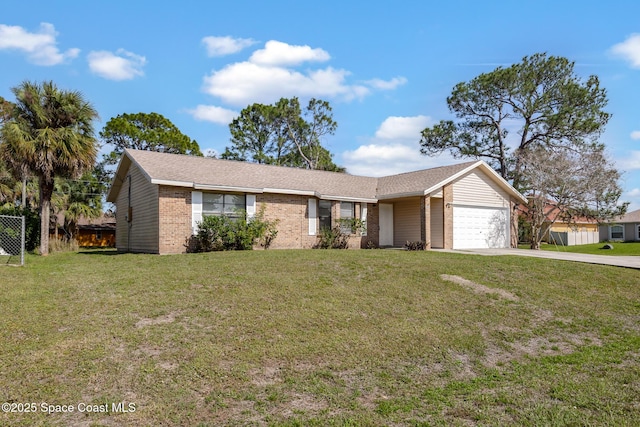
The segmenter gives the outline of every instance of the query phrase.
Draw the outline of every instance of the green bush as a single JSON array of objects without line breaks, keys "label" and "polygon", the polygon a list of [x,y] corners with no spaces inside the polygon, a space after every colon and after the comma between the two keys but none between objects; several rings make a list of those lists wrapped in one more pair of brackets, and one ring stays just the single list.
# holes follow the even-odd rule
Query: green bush
[{"label": "green bush", "polygon": [[347,249],[350,236],[356,232],[361,233],[365,230],[365,222],[356,218],[345,218],[337,220],[338,224],[332,228],[322,228],[318,237],[318,241],[314,247],[316,249]]},{"label": "green bush", "polygon": [[427,246],[427,243],[423,241],[407,241],[404,246],[406,250],[413,251],[418,251],[425,250]]},{"label": "green bush", "polygon": [[241,212],[238,218],[232,218],[225,216],[208,216],[198,223],[198,233],[191,238],[187,245],[188,252],[205,252],[229,250],[252,250],[255,244],[259,244],[267,250],[277,235],[277,220],[264,220],[264,207],[259,211],[253,218],[247,219],[246,211]]},{"label": "green bush", "polygon": [[25,216],[25,250],[30,252],[35,250],[39,246],[40,230],[40,218],[38,212],[27,208],[11,207],[0,207],[0,215],[15,216]]},{"label": "green bush", "polygon": [[314,247],[316,249],[348,249],[348,242],[350,235],[346,233],[344,233],[341,226],[338,225],[332,228],[322,228],[318,237],[318,241]]}]

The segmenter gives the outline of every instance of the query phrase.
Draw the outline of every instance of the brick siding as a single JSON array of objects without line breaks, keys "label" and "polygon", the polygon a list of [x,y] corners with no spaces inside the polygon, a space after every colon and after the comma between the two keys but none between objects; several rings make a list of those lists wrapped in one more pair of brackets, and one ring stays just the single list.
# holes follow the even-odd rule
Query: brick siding
[{"label": "brick siding", "polygon": [[[288,249],[311,248],[318,242],[318,229],[315,235],[309,235],[308,196],[263,193],[256,195],[256,211],[259,212],[264,206],[264,220],[278,220],[277,229],[278,233],[270,248],[275,249]],[[191,222],[191,189],[166,186],[159,186],[159,254],[166,254],[182,253],[186,251],[186,243],[192,233]],[[357,248],[366,247],[368,241],[378,245],[378,205],[368,204],[367,227],[367,236],[352,235],[349,241],[349,248]],[[338,219],[339,211],[339,204],[335,201],[332,205],[332,217],[334,222]],[[358,202],[355,211],[359,214],[361,208]]]},{"label": "brick siding", "polygon": [[159,186],[159,254],[172,254],[185,252],[187,240],[192,235],[191,216],[191,190],[185,188],[177,187]]}]

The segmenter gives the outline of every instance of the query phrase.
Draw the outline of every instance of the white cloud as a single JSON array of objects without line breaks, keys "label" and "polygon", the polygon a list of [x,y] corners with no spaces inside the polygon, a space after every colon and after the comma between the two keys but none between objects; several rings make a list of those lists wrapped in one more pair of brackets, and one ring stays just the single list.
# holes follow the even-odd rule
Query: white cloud
[{"label": "white cloud", "polygon": [[407,82],[404,77],[396,77],[388,81],[373,79],[360,84],[348,82],[351,75],[350,71],[329,66],[322,68],[306,67],[303,71],[295,67],[307,62],[323,62],[330,59],[330,55],[322,49],[305,46],[290,45],[282,42],[271,40],[265,44],[264,48],[255,51],[247,61],[232,63],[219,70],[214,70],[204,78],[203,91],[231,105],[243,107],[252,103],[272,103],[283,97],[303,97],[332,98],[347,101],[364,98],[375,90],[389,90]]},{"label": "white cloud", "polygon": [[616,161],[617,167],[624,171],[640,170],[640,151],[631,151],[628,155],[621,159],[617,159]]},{"label": "white cloud", "polygon": [[312,49],[309,45],[302,46],[292,45],[274,40],[266,42],[264,49],[256,50],[251,56],[249,61],[255,64],[270,66],[289,66],[298,65],[304,62],[310,61],[317,62],[323,62],[329,60],[330,56],[327,52],[320,48]]},{"label": "white cloud", "polygon": [[634,130],[636,131],[632,131],[630,135],[631,139],[636,140],[640,139],[640,130]]},{"label": "white cloud", "polygon": [[619,202],[625,201],[630,203],[628,207],[628,212],[634,211],[640,209],[640,188],[634,188],[624,193]]},{"label": "white cloud", "polygon": [[634,33],[628,37],[625,41],[615,45],[611,48],[611,52],[615,55],[621,57],[631,63],[632,68],[640,68],[640,34]]},{"label": "white cloud", "polygon": [[389,117],[385,119],[377,130],[374,137],[370,139],[368,144],[361,145],[355,150],[342,153],[342,165],[346,167],[348,172],[356,175],[373,176],[384,176],[434,167],[453,163],[456,161],[447,153],[436,157],[429,157],[421,154],[419,145],[420,133],[431,121],[430,117],[422,115],[410,117]]},{"label": "white cloud", "polygon": [[407,83],[407,79],[403,77],[395,77],[388,81],[380,79],[373,79],[366,82],[367,84],[376,89],[385,90],[392,90],[398,87]]},{"label": "white cloud", "polygon": [[226,55],[236,53],[256,43],[258,43],[252,39],[234,38],[227,36],[221,37],[210,36],[202,38],[202,42],[206,47],[208,56],[213,57]]},{"label": "white cloud", "polygon": [[93,51],[89,53],[88,57],[89,66],[92,72],[106,79],[119,81],[124,80],[130,80],[138,76],[143,76],[144,73],[142,69],[146,63],[146,58],[127,51],[123,49],[119,49],[116,53],[105,51]]},{"label": "white cloud", "polygon": [[337,70],[330,67],[321,70],[311,71],[305,74],[289,68],[263,66],[249,62],[239,62],[227,66],[219,71],[215,71],[204,79],[204,89],[206,93],[220,98],[224,101],[233,105],[244,106],[250,103],[257,102],[267,103],[276,101],[281,97],[304,96],[314,97],[331,96],[341,96],[347,99],[362,97],[370,92],[363,86],[349,85],[345,82],[348,72],[344,70]]},{"label": "white cloud", "polygon": [[19,26],[10,26],[0,24],[0,50],[17,50],[25,53],[29,61],[37,65],[50,66],[59,64],[68,59],[72,59],[78,56],[80,50],[76,48],[69,49],[64,52],[60,52],[57,46],[56,37],[58,34],[52,24],[48,23],[41,23],[38,32],[31,33]]},{"label": "white cloud", "polygon": [[198,105],[196,108],[188,111],[196,120],[206,121],[224,125],[230,124],[239,114],[238,112],[220,107],[208,105]]},{"label": "white cloud", "polygon": [[640,188],[635,188],[625,193],[626,196],[631,197],[640,197]]},{"label": "white cloud", "polygon": [[457,161],[445,153],[436,157],[430,157],[423,155],[419,152],[419,147],[417,141],[413,144],[404,144],[400,143],[382,144],[376,143],[359,146],[356,150],[350,151],[345,151],[342,155],[342,165],[347,168],[347,172],[355,175],[372,176],[386,176],[406,172],[430,168],[454,163]]},{"label": "white cloud", "polygon": [[387,139],[411,139],[415,141],[419,140],[421,135],[421,131],[429,125],[431,121],[430,117],[422,115],[410,117],[397,117],[393,116],[386,118],[375,133],[376,138]]}]

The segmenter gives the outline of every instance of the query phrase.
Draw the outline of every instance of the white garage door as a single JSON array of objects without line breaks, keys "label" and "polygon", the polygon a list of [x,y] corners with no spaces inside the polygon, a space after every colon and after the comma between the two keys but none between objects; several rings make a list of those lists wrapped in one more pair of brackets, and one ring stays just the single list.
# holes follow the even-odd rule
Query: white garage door
[{"label": "white garage door", "polygon": [[509,247],[509,217],[507,208],[493,208],[458,206],[453,206],[453,249],[460,249],[493,248],[505,248]]}]

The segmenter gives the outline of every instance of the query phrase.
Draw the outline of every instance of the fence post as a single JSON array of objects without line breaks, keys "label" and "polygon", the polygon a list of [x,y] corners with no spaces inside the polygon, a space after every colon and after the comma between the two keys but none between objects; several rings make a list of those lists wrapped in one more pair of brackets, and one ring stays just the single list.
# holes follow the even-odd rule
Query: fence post
[{"label": "fence post", "polygon": [[24,215],[22,215],[21,220],[21,258],[20,265],[24,267],[24,263],[25,243],[25,224],[26,220]]}]

